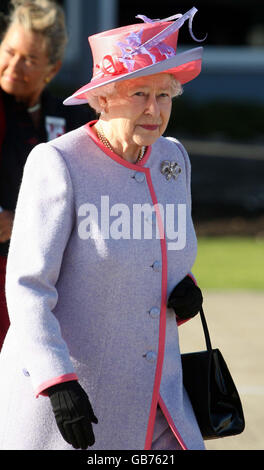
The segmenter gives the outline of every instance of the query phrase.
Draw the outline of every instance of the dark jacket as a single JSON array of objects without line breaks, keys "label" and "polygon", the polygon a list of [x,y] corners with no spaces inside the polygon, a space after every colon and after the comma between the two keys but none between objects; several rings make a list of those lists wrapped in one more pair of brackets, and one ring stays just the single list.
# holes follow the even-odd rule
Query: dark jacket
[{"label": "dark jacket", "polygon": [[[59,135],[70,131],[86,123],[95,117],[93,112],[88,105],[73,107],[68,107],[63,105],[61,100],[53,96],[48,91],[44,91],[42,95],[42,119],[39,129],[35,129],[30,115],[24,105],[16,102],[13,96],[7,94],[0,90],[0,99],[2,102],[2,111],[0,121],[0,129],[5,129],[0,144],[0,206],[4,209],[14,211],[22,178],[24,166],[27,158],[31,150],[38,144],[42,142],[46,142]],[[0,243],[0,255],[7,255],[8,252],[9,242],[4,243]],[[55,118],[63,118],[61,121]],[[56,123],[60,125],[56,127]]]}]

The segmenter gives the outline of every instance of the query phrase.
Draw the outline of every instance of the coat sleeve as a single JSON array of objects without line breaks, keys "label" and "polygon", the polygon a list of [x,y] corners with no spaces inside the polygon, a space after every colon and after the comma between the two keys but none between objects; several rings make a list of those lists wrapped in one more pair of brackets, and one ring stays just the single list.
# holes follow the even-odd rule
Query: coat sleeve
[{"label": "coat sleeve", "polygon": [[25,167],[17,204],[7,264],[6,287],[6,293],[9,315],[14,337],[18,347],[21,364],[31,378],[36,395],[48,385],[61,381],[76,378],[70,358],[67,346],[62,337],[59,323],[53,312],[58,299],[56,285],[60,272],[64,251],[72,231],[74,218],[73,191],[70,176],[64,160],[57,150],[49,144],[40,144],[30,153]]},{"label": "coat sleeve", "polygon": [[183,145],[180,141],[175,138],[171,137],[167,137],[167,139],[175,143],[178,148],[183,158],[185,167],[186,179],[186,183],[187,201],[191,210],[192,205],[191,188],[191,164],[190,159],[188,153]]},{"label": "coat sleeve", "polygon": [[[186,176],[186,184],[187,200],[191,211],[192,206],[191,185],[191,165],[189,156],[185,148],[177,139],[171,137],[167,138],[172,141],[176,144],[179,149],[184,160]],[[179,326],[184,323],[185,323],[191,319],[180,319],[180,318],[176,316],[177,325]],[[192,279],[195,283],[197,286],[197,281],[192,272],[188,273],[188,274]]]}]

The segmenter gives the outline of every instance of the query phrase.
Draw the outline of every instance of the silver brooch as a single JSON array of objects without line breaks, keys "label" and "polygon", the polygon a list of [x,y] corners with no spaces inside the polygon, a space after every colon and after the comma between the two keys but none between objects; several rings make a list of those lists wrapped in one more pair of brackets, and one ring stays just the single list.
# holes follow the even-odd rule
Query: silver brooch
[{"label": "silver brooch", "polygon": [[169,181],[172,177],[175,181],[181,172],[181,169],[177,162],[171,162],[167,160],[166,160],[161,163],[161,167],[160,169],[162,174],[166,176],[166,179]]}]

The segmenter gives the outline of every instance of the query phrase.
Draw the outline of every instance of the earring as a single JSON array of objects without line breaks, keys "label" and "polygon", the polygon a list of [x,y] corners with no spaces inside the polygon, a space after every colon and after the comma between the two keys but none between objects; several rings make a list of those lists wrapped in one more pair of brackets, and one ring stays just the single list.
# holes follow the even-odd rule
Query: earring
[{"label": "earring", "polygon": [[46,85],[47,84],[50,82],[50,78],[48,77],[46,77],[44,81],[45,81]]}]

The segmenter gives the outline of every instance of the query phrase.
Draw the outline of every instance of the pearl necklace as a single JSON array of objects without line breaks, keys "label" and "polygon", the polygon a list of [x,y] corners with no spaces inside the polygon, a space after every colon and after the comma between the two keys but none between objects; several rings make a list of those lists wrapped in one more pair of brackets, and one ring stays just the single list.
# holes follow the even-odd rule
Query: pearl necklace
[{"label": "pearl necklace", "polygon": [[[97,134],[100,141],[109,149],[113,152],[115,152],[114,151],[111,145],[105,136],[105,135],[99,122],[98,125],[99,129],[96,129]],[[140,150],[139,154],[137,158],[136,163],[140,162],[145,154],[146,148],[144,145]]]}]

